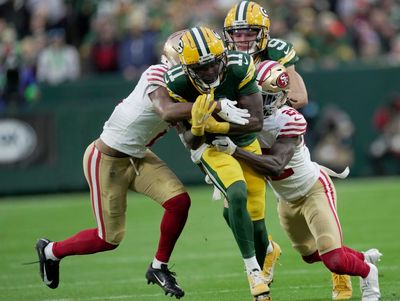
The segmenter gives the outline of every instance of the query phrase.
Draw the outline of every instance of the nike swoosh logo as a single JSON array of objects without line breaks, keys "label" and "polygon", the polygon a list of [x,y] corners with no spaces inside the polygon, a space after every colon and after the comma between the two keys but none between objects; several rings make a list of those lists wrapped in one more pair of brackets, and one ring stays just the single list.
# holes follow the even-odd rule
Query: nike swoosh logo
[{"label": "nike swoosh logo", "polygon": [[43,280],[46,285],[48,285],[52,284],[53,280],[49,281],[47,277],[45,265],[43,271],[44,269],[44,278]]},{"label": "nike swoosh logo", "polygon": [[246,56],[243,56],[246,66],[248,64],[248,60],[247,60]]},{"label": "nike swoosh logo", "polygon": [[287,55],[289,51],[289,49],[286,49],[284,52],[285,55]]},{"label": "nike swoosh logo", "polygon": [[297,121],[301,120],[303,118],[299,117],[295,117],[294,120]]},{"label": "nike swoosh logo", "polygon": [[165,285],[165,281],[166,280],[162,281],[157,277],[158,276],[154,274],[155,278],[159,281],[160,285],[164,287]]}]

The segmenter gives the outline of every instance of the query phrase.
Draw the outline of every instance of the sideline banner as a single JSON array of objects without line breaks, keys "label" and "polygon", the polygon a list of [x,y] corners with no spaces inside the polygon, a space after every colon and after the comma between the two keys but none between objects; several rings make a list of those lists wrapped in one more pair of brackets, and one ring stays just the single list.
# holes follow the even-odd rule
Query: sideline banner
[{"label": "sideline banner", "polygon": [[37,114],[33,115],[25,116],[0,117],[0,169],[5,169],[14,168],[12,169],[25,168],[34,165],[45,165],[50,163],[55,160],[56,153],[54,129],[54,121],[49,115],[43,114]]}]

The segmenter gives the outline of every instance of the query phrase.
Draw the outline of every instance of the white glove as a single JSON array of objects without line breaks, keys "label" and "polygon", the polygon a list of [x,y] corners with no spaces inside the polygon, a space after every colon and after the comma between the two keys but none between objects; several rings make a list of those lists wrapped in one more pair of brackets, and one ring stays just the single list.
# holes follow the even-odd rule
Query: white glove
[{"label": "white glove", "polygon": [[205,178],[205,182],[210,185],[213,185],[214,190],[213,191],[212,200],[214,201],[218,201],[222,199],[222,195],[219,189],[214,185],[209,176],[210,175],[206,175]]},{"label": "white glove", "polygon": [[248,117],[250,117],[250,114],[249,114],[247,109],[241,109],[235,106],[237,103],[237,101],[233,101],[226,98],[220,100],[221,108],[221,112],[217,113],[220,117],[229,122],[234,123],[241,125],[244,125],[249,123]]},{"label": "white glove", "polygon": [[225,136],[217,136],[215,140],[212,141],[213,146],[219,151],[231,155],[236,151],[236,146],[229,137]]},{"label": "white glove", "polygon": [[191,155],[191,159],[193,163],[198,164],[200,163],[202,155],[207,147],[208,147],[208,144],[204,143],[198,149],[194,150],[190,150]]}]

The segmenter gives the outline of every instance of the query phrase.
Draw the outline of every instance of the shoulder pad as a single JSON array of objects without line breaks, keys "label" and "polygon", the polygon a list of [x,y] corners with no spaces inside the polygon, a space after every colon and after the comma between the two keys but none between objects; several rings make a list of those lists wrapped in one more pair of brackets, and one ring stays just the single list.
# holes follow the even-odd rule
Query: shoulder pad
[{"label": "shoulder pad", "polygon": [[255,78],[256,73],[256,69],[253,60],[251,56],[245,53],[236,51],[228,51],[228,72],[232,72],[239,81],[239,89],[246,85],[248,83]]},{"label": "shoulder pad", "polygon": [[268,58],[272,60],[277,61],[283,65],[286,66],[292,65],[296,63],[299,59],[299,57],[297,56],[292,44],[290,42],[280,39],[273,38],[268,41],[267,49],[268,51]]},{"label": "shoulder pad", "polygon": [[283,106],[279,111],[279,119],[280,129],[278,137],[295,137],[300,136],[305,134],[307,127],[307,123],[303,115],[293,108],[287,106]]},{"label": "shoulder pad", "polygon": [[156,65],[152,65],[147,69],[145,74],[149,83],[153,85],[157,85],[166,86],[164,80],[164,75],[168,69],[169,68],[165,65],[163,64],[160,64]]},{"label": "shoulder pad", "polygon": [[181,102],[186,102],[186,100],[179,95],[182,95],[186,86],[188,79],[186,75],[183,70],[181,65],[177,65],[169,69],[164,75],[164,81],[165,83],[170,96],[175,100]]}]

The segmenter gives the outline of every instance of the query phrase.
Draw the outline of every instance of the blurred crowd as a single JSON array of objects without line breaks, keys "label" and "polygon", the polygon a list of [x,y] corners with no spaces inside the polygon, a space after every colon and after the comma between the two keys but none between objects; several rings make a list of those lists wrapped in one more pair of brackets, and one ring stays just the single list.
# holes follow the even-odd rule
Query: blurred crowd
[{"label": "blurred crowd", "polygon": [[[135,80],[148,65],[158,62],[162,45],[166,37],[174,31],[200,24],[205,24],[221,33],[225,16],[231,6],[239,1],[225,0],[174,0],[170,1],[158,0],[98,0],[0,0],[0,107],[8,99],[18,102],[34,102],[39,96],[38,83],[56,84],[79,78],[82,74],[120,72],[128,80]],[[271,20],[271,36],[286,39],[293,43],[296,50],[301,59],[299,68],[311,70],[315,68],[334,68],[341,65],[363,63],[377,65],[400,65],[400,0],[270,0],[257,2],[268,10]]]}]

